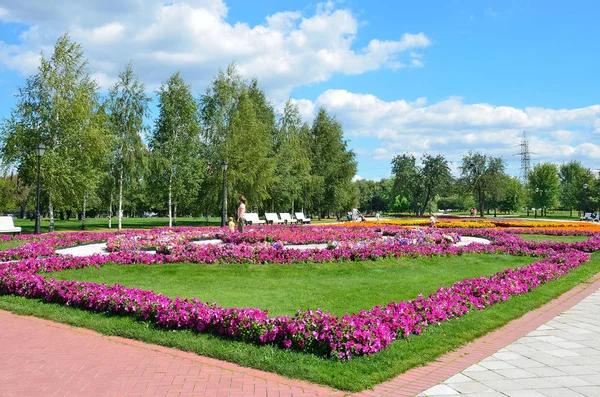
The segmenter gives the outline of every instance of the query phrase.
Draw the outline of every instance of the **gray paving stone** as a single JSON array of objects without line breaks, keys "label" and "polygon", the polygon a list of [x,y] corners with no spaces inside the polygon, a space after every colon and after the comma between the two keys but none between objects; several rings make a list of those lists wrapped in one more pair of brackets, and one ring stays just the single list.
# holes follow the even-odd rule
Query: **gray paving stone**
[{"label": "gray paving stone", "polygon": [[465,375],[461,373],[460,373],[451,377],[445,381],[444,380],[444,384],[451,384],[455,383],[470,382],[474,380],[470,378],[471,377]]},{"label": "gray paving stone", "polygon": [[507,391],[514,390],[522,390],[523,386],[522,384],[510,379],[503,380],[496,380],[482,381],[482,383],[492,389],[503,393]]},{"label": "gray paving stone", "polygon": [[538,367],[528,368],[527,370],[532,373],[540,377],[562,376],[566,375],[566,373],[558,369],[545,366],[543,367]]},{"label": "gray paving stone", "polygon": [[506,378],[496,372],[489,370],[485,371],[465,372],[464,374],[468,375],[471,378],[477,381],[492,380],[502,380],[506,379]]},{"label": "gray paving stone", "polygon": [[549,397],[581,397],[585,395],[567,388],[553,388],[555,389],[550,389],[544,390],[541,392],[545,395]]},{"label": "gray paving stone", "polygon": [[573,390],[584,395],[588,397],[596,397],[600,396],[600,386],[585,386],[583,387],[573,387],[572,390]]},{"label": "gray paving stone", "polygon": [[536,378],[530,378],[516,379],[515,381],[523,385],[523,389],[528,390],[536,390],[541,391],[545,389],[554,388],[558,388],[561,386],[556,383],[551,381],[546,378],[542,378],[538,377]]},{"label": "gray paving stone", "polygon": [[538,376],[530,372],[520,368],[515,368],[517,369],[500,369],[493,371],[509,379],[530,378],[536,377]]},{"label": "gray paving stone", "polygon": [[581,378],[577,376],[569,375],[565,376],[551,377],[545,379],[554,382],[564,387],[583,386],[591,386],[592,384]]},{"label": "gray paving stone", "polygon": [[515,391],[506,391],[508,392],[504,393],[510,397],[546,397],[545,395],[540,392],[532,390],[517,390]]},{"label": "gray paving stone", "polygon": [[[475,381],[470,382],[466,382],[453,384],[449,386],[462,394],[471,393],[477,393],[494,392],[495,390],[486,384]],[[487,382],[495,382],[493,381],[484,381]],[[494,381],[497,382],[502,382],[500,381]]]},{"label": "gray paving stone", "polygon": [[517,368],[515,366],[503,361],[497,360],[491,360],[483,362],[485,361],[480,362],[481,366],[492,370],[501,369],[513,369]]},{"label": "gray paving stone", "polygon": [[457,395],[460,393],[446,385],[440,384],[426,390],[422,393],[426,396],[440,396]]}]

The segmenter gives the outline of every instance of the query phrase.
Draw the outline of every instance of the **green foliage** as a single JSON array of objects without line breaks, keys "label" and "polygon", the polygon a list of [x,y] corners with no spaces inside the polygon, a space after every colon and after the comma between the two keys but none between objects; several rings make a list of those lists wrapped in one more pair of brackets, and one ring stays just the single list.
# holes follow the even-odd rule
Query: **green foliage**
[{"label": "green foliage", "polygon": [[468,191],[472,192],[479,205],[479,212],[481,217],[483,217],[487,202],[497,200],[501,193],[505,165],[502,157],[495,157],[477,153],[470,152],[463,156],[461,165],[459,169],[461,173],[462,183]]},{"label": "green foliage", "polygon": [[320,216],[326,216],[332,213],[340,215],[344,210],[350,209],[356,200],[356,192],[351,182],[356,173],[357,165],[354,152],[347,149],[347,142],[343,138],[343,132],[341,124],[323,108],[320,108],[310,130],[310,142],[313,178],[310,185],[312,204],[311,208]]},{"label": "green foliage", "polygon": [[223,161],[228,164],[227,183],[229,213],[234,213],[237,202],[236,198],[240,195],[247,196],[249,209],[260,208],[270,196],[268,190],[275,178],[275,160],[272,155],[273,137],[275,122],[274,110],[255,81],[248,83],[242,80],[233,64],[224,71],[220,70],[201,101],[201,111],[202,133],[207,145],[207,155],[211,172],[203,183],[202,190],[205,195],[202,201],[206,209],[214,213],[220,206],[220,188],[223,176],[220,165]]},{"label": "green foliage", "polygon": [[[593,202],[589,197],[593,190],[593,186],[595,179],[590,169],[584,168],[579,161],[574,160],[564,164],[561,164],[558,170],[560,184],[559,193],[559,200],[562,207],[567,209],[571,209],[575,208],[581,210],[585,210],[586,201]],[[588,189],[583,188],[587,183]]]},{"label": "green foliage", "polygon": [[304,188],[310,183],[311,171],[310,149],[304,140],[308,133],[308,126],[302,123],[298,108],[289,99],[285,104],[275,129],[273,143],[273,153],[276,162],[275,179],[269,191],[272,200],[271,205],[273,210],[277,207],[286,211],[293,212],[302,205],[304,205]]},{"label": "green foliage", "polygon": [[423,215],[427,210],[431,211],[432,202],[436,196],[445,192],[451,186],[453,179],[450,172],[449,163],[444,156],[440,154],[435,157],[425,153],[421,158],[421,165],[417,165],[415,156],[408,154],[403,154],[394,157],[392,161],[392,172],[395,178],[394,188],[397,194],[408,199],[411,203],[411,207],[416,215]]},{"label": "green foliage", "polygon": [[4,121],[2,128],[2,159],[4,164],[15,167],[21,180],[25,183],[32,185],[36,180],[38,160],[33,148],[40,143],[46,144],[46,151],[41,160],[41,172],[42,184],[52,220],[54,206],[63,207],[80,207],[84,194],[94,188],[103,162],[106,156],[106,142],[103,115],[96,83],[89,75],[81,45],[72,41],[67,33],[57,40],[52,56],[48,59],[42,54],[37,73],[26,79],[25,85],[19,88],[16,105],[8,119]]},{"label": "green foliage", "polygon": [[179,73],[175,73],[164,83],[160,87],[157,93],[158,99],[159,116],[149,139],[149,144],[151,151],[151,162],[149,180],[149,188],[154,192],[153,197],[157,205],[163,208],[166,201],[171,226],[172,218],[176,216],[173,206],[183,208],[191,209],[197,197],[205,166],[202,157],[202,145],[200,141],[200,126],[198,104],[194,98],[189,85],[184,82]]},{"label": "green foliage", "polygon": [[533,208],[540,208],[544,209],[552,208],[558,204],[559,179],[557,166],[554,164],[543,162],[535,165],[528,177],[528,185],[531,191],[531,200]]},{"label": "green foliage", "polygon": [[142,177],[146,167],[146,159],[148,150],[142,141],[142,134],[145,129],[144,118],[148,113],[148,105],[151,99],[146,95],[144,86],[135,75],[130,62],[119,74],[118,80],[110,90],[107,108],[109,120],[108,124],[112,143],[111,157],[109,161],[111,173],[115,179],[119,190],[119,204],[118,211],[119,229],[121,229],[123,208],[123,187],[126,182],[134,183]]}]

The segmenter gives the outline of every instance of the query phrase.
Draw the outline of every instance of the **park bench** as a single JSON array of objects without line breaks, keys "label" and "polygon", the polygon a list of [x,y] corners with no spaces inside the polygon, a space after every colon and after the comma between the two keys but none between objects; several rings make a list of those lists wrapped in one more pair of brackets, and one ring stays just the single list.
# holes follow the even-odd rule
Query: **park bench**
[{"label": "park bench", "polygon": [[295,215],[296,219],[298,223],[308,224],[311,223],[311,219],[310,218],[306,218],[302,212],[296,212]]},{"label": "park bench", "polygon": [[276,213],[265,213],[265,217],[267,225],[268,224],[276,224],[283,223],[284,221],[280,219]]},{"label": "park bench", "polygon": [[292,218],[292,216],[288,213],[279,213],[279,215],[281,219],[284,223],[289,224],[296,222],[296,220]]},{"label": "park bench", "polygon": [[264,224],[267,222],[264,220],[260,220],[258,213],[246,213],[244,217],[244,220],[246,224]]},{"label": "park bench", "polygon": [[16,227],[14,226],[13,217],[9,216],[0,216],[0,233],[12,233],[13,235],[17,233],[21,233],[21,227]]}]

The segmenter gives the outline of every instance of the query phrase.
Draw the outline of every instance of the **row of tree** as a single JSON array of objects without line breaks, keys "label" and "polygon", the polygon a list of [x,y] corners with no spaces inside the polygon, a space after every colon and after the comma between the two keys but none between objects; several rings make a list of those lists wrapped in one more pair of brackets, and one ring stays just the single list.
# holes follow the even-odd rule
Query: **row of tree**
[{"label": "row of tree", "polygon": [[458,168],[460,175],[456,178],[452,176],[449,161],[442,155],[433,156],[428,154],[423,155],[419,162],[413,155],[405,154],[396,156],[392,161],[392,178],[379,181],[356,181],[360,210],[369,212],[376,211],[411,213],[421,215],[436,209],[450,209],[463,211],[472,208],[477,208],[481,216],[491,211],[514,212],[527,208],[540,209],[543,216],[548,209],[557,208],[573,211],[595,212],[600,206],[600,177],[577,161],[573,161],[559,165],[543,162],[534,166],[525,183],[505,173],[505,163],[502,158],[470,152],[464,155]]},{"label": "row of tree", "polygon": [[[151,210],[163,212],[174,222],[178,214],[207,216],[220,213],[224,172],[228,197],[246,196],[251,210],[293,211],[301,209],[317,216],[339,214],[354,203],[357,193],[351,181],[356,172],[355,154],[347,148],[340,123],[323,109],[319,110],[311,125],[302,121],[297,107],[289,100],[281,112],[276,111],[255,79],[248,81],[241,78],[233,64],[217,74],[204,95],[197,98],[179,73],[175,73],[161,85],[156,94],[158,117],[149,123],[151,98],[129,64],[121,71],[115,84],[106,95],[101,94],[97,84],[90,76],[82,48],[65,34],[57,42],[52,55],[48,59],[42,54],[38,71],[19,88],[16,106],[1,126],[0,151],[7,176],[2,179],[0,190],[6,198],[4,207],[11,203],[20,208],[22,216],[33,208],[38,159],[33,148],[42,143],[48,148],[41,159],[42,201],[53,231],[55,212],[62,218],[80,214],[84,222],[87,214],[117,215],[119,229],[123,213],[136,214]],[[228,213],[235,213],[236,200],[228,200]]]}]

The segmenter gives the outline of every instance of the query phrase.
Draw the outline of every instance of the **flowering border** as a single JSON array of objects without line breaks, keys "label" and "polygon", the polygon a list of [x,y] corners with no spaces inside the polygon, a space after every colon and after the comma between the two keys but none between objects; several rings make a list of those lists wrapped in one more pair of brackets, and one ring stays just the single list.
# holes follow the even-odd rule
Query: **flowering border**
[{"label": "flowering border", "polygon": [[[24,259],[16,262],[0,264],[0,291],[7,293],[103,312],[132,315],[170,329],[187,329],[220,335],[256,344],[273,344],[282,348],[345,359],[374,353],[387,347],[393,340],[422,332],[425,327],[462,316],[473,309],[482,309],[515,295],[526,293],[547,282],[561,277],[590,259],[588,252],[600,251],[600,235],[594,235],[587,241],[575,243],[543,242],[526,242],[518,237],[498,230],[486,229],[455,229],[454,232],[482,236],[493,239],[494,245],[473,244],[462,248],[445,245],[420,246],[399,244],[395,242],[376,243],[348,241],[348,249],[300,251],[294,250],[284,251],[265,244],[255,247],[244,242],[235,253],[252,252],[251,259],[256,262],[255,253],[259,253],[260,262],[292,263],[289,260],[336,261],[369,259],[384,256],[423,256],[497,252],[542,257],[541,261],[515,269],[508,269],[490,276],[462,280],[449,287],[443,287],[429,296],[372,308],[348,315],[338,316],[316,310],[298,311],[295,316],[268,317],[268,311],[248,308],[226,308],[192,299],[173,299],[147,291],[115,285],[111,286],[75,281],[60,281],[37,274],[109,263],[162,263],[188,261],[210,263],[207,259],[219,257],[222,263],[225,251],[215,250],[216,246],[199,247],[195,250],[164,255],[125,251],[102,256],[80,257],[51,257],[44,259]],[[326,253],[334,256],[318,256],[317,252]],[[231,243],[223,247],[235,247]]]}]

